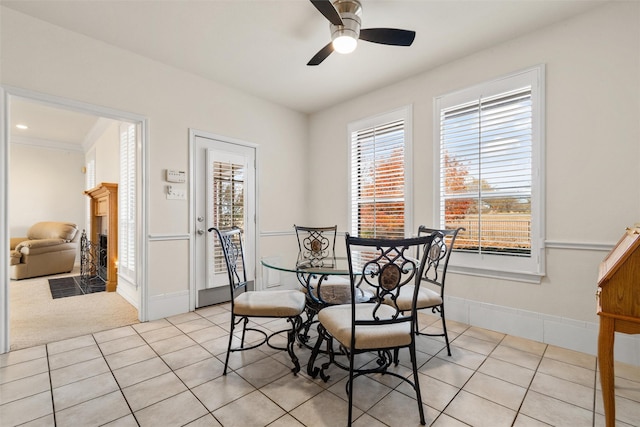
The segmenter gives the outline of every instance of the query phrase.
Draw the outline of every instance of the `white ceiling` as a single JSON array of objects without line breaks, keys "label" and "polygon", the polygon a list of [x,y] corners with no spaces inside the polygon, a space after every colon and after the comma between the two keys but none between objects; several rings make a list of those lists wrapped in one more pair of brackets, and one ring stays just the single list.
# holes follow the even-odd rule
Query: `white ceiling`
[{"label": "white ceiling", "polygon": [[312,67],[305,65],[313,55],[330,41],[329,23],[308,0],[0,0],[0,4],[34,17],[156,60],[304,113],[313,113],[372,90],[420,73],[488,47],[566,19],[610,0],[362,0],[362,28],[390,27],[414,30],[417,34],[412,47],[393,47],[360,41],[355,52],[346,56],[334,53],[319,66]]},{"label": "white ceiling", "polygon": [[[98,123],[99,117],[64,109],[58,108],[19,98],[12,98],[10,105],[10,125],[12,142],[23,143],[34,145],[46,146],[52,143],[61,148],[81,149],[78,145],[82,144]],[[28,129],[17,129],[19,124],[28,126]]]}]

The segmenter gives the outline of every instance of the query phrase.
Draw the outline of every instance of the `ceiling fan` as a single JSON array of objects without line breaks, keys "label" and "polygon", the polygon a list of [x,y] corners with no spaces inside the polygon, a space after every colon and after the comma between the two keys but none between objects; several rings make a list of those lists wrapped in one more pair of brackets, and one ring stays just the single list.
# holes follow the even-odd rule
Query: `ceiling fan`
[{"label": "ceiling fan", "polygon": [[332,41],[320,50],[306,65],[315,66],[323,62],[334,50],[340,53],[350,53],[356,48],[358,39],[380,44],[399,46],[410,46],[415,38],[415,31],[390,28],[378,28],[360,29],[362,7],[359,0],[334,0],[332,4],[330,0],[310,0],[315,7],[330,21],[330,26]]}]

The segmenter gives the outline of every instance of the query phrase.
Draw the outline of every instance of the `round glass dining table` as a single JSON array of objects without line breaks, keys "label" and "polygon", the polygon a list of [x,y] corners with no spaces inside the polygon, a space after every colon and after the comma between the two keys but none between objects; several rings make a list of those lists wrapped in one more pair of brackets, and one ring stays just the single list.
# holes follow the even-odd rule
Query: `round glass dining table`
[{"label": "round glass dining table", "polygon": [[319,259],[301,259],[297,256],[293,256],[289,259],[281,260],[281,258],[272,257],[262,259],[260,263],[266,267],[282,271],[303,274],[332,275],[340,275],[349,276],[349,267],[347,257],[330,257]]},{"label": "round glass dining table", "polygon": [[[350,274],[348,261],[347,257],[327,257],[320,259],[302,259],[293,256],[289,259],[275,258],[266,258],[261,260],[262,266],[284,272],[294,273],[304,289],[306,296],[306,303],[305,310],[307,318],[304,320],[298,333],[298,339],[299,343],[313,350],[314,346],[310,343],[309,330],[312,324],[316,322],[315,317],[322,308],[339,303],[350,303],[351,293]],[[307,368],[309,375],[316,377],[318,369],[313,366],[319,349],[315,349],[310,358]],[[356,295],[356,301],[361,302],[370,300],[373,295],[358,288]],[[325,290],[331,286],[331,295],[340,294],[342,301],[325,299],[328,293],[323,291],[322,285],[325,284]],[[362,277],[362,269],[354,269],[354,275]],[[342,291],[336,293],[336,287]]]},{"label": "round glass dining table", "polygon": [[[349,266],[347,257],[327,257],[319,259],[302,259],[293,256],[289,259],[273,258],[266,258],[261,260],[261,264],[265,267],[285,272],[294,273],[305,290],[307,294],[307,304],[314,311],[313,316],[322,308],[329,305],[335,304],[337,302],[323,299],[322,286],[332,276],[336,276],[340,277],[341,285],[350,286],[350,277]],[[358,301],[367,301],[371,296],[361,292],[356,295]],[[354,276],[362,277],[362,269],[354,269]],[[340,303],[350,303],[346,299]]]}]

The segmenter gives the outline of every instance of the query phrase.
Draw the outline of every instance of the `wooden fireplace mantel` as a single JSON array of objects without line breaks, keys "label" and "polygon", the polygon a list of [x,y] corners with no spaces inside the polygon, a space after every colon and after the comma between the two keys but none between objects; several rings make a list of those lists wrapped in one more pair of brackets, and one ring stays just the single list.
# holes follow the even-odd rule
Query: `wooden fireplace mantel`
[{"label": "wooden fireplace mantel", "polygon": [[90,238],[91,242],[97,243],[100,234],[105,234],[107,237],[107,264],[106,291],[112,292],[116,290],[117,284],[117,279],[118,239],[118,185],[114,183],[101,183],[96,187],[83,193],[91,198],[90,210],[91,220],[91,234]]}]

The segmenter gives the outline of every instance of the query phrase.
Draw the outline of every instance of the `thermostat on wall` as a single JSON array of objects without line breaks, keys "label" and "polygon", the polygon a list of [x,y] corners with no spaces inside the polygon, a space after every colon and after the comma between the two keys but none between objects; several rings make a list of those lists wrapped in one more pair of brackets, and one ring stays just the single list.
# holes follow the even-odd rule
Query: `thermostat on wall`
[{"label": "thermostat on wall", "polygon": [[182,171],[167,169],[166,172],[166,182],[182,183],[186,182],[186,172]]}]

